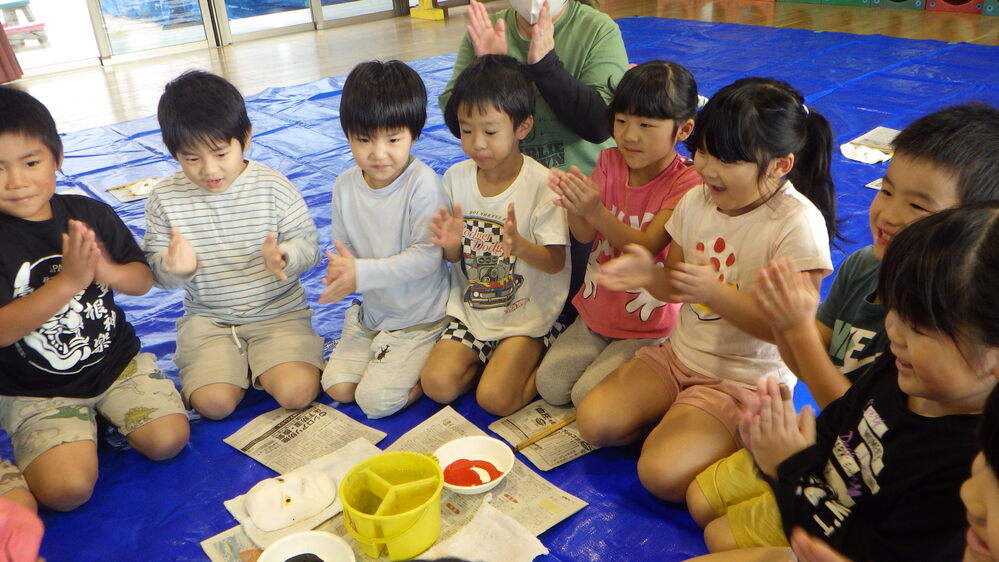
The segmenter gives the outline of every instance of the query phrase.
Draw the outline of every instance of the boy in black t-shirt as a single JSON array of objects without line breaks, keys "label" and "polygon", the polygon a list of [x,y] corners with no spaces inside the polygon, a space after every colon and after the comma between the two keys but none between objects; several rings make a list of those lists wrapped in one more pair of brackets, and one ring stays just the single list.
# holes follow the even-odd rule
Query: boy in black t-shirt
[{"label": "boy in black t-shirt", "polygon": [[55,194],[55,173],[62,161],[62,144],[49,111],[29,94],[0,86],[0,239],[4,245],[0,257],[0,426],[11,435],[15,458],[34,497],[44,506],[66,512],[88,501],[97,478],[96,413],[100,413],[119,429],[135,449],[153,460],[173,458],[188,441],[189,428],[184,406],[172,382],[161,374],[152,355],[140,352],[139,340],[114,301],[112,290],[134,295],[146,294],[152,283],[151,271],[130,232],[108,205],[86,197]]}]

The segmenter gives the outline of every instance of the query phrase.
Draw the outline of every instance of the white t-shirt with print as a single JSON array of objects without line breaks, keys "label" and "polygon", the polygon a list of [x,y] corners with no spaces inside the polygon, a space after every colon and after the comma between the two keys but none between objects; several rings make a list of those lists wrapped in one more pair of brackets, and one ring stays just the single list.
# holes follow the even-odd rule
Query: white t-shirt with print
[{"label": "white t-shirt with print", "polygon": [[541,245],[569,245],[566,212],[552,202],[553,196],[547,187],[548,169],[526,155],[519,175],[509,187],[497,196],[482,197],[477,185],[477,166],[473,160],[462,161],[448,169],[443,178],[444,188],[451,204],[461,204],[465,224],[461,258],[451,266],[451,289],[447,306],[447,314],[461,320],[478,340],[493,341],[512,336],[541,337],[548,333],[562,308],[568,292],[570,270],[568,249],[564,267],[557,274],[548,274],[529,265],[524,260],[506,256],[502,244],[508,205],[514,203],[518,231],[527,241]]},{"label": "white t-shirt with print", "polygon": [[[691,261],[696,249],[703,251],[724,281],[744,292],[750,292],[756,280],[757,272],[775,257],[792,258],[798,270],[832,270],[828,237],[823,217],[817,208],[788,182],[764,204],[747,213],[733,217],[720,212],[704,186],[694,187],[681,199],[666,227],[675,245],[682,247],[686,261]],[[673,349],[684,365],[705,375],[728,379],[754,386],[759,378],[766,375],[776,375],[780,382],[793,386],[797,379],[782,361],[777,347],[748,335],[702,304],[684,304],[671,337]]]}]

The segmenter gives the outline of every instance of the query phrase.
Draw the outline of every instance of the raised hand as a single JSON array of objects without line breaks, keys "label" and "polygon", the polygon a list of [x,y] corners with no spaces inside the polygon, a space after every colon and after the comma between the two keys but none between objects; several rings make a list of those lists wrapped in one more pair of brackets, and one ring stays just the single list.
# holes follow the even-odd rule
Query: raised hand
[{"label": "raised hand", "polygon": [[118,264],[112,258],[103,242],[96,240],[97,251],[98,249],[96,264],[94,281],[99,284],[113,286],[117,280],[115,268]]},{"label": "raised hand", "polygon": [[321,292],[319,303],[324,304],[335,303],[356,291],[356,259],[342,242],[336,240],[334,244],[338,254],[334,254],[328,250],[325,252],[328,258],[327,273],[322,281],[326,288]]},{"label": "raised hand", "polygon": [[464,229],[464,218],[460,204],[455,204],[453,212],[448,212],[447,208],[442,206],[438,212],[431,220],[430,228],[432,235],[430,241],[434,244],[446,250],[458,250],[461,246]]},{"label": "raised hand", "polygon": [[797,271],[792,260],[785,258],[778,258],[771,261],[766,267],[759,270],[752,294],[763,317],[775,332],[798,328],[814,326],[815,316],[819,302],[819,294],[808,273]]},{"label": "raised hand", "polygon": [[468,14],[467,32],[477,57],[489,54],[508,54],[508,48],[506,38],[505,20],[499,19],[493,24],[483,3],[474,0],[470,0]]},{"label": "raised hand", "polygon": [[277,241],[277,236],[275,232],[269,232],[264,241],[262,247],[262,253],[265,267],[267,271],[282,281],[289,279],[284,270],[287,264],[287,255],[280,247]]},{"label": "raised hand", "polygon": [[517,227],[517,222],[514,205],[513,203],[508,203],[508,209],[507,218],[505,222],[502,242],[505,255],[508,257],[518,256],[520,250],[527,241],[520,234]]},{"label": "raised hand", "polygon": [[627,244],[620,256],[602,265],[600,272],[597,277],[597,282],[601,285],[613,290],[623,291],[628,290],[635,290],[647,287],[653,283],[655,274],[659,269],[654,262],[652,254],[643,246],[636,244]]},{"label": "raised hand", "polygon": [[723,285],[719,275],[703,252],[694,250],[689,257],[690,261],[677,263],[669,273],[671,286],[675,294],[676,302],[695,303],[704,304],[709,303]]},{"label": "raised hand", "polygon": [[799,416],[795,412],[790,393],[782,394],[776,378],[768,377],[757,386],[766,386],[766,391],[759,393],[759,407],[757,413],[747,417],[740,423],[741,434],[760,470],[772,478],[776,477],[778,465],[791,456],[815,443],[816,438],[814,413],[810,406],[805,406]]},{"label": "raised hand", "polygon": [[599,186],[579,170],[577,166],[572,166],[570,172],[566,173],[556,168],[551,169],[549,177],[549,188],[558,196],[554,203],[564,208],[568,212],[589,220],[604,206],[601,200]]},{"label": "raised hand", "polygon": [[68,223],[68,232],[62,235],[62,254],[60,275],[64,275],[79,292],[95,281],[98,260],[100,251],[98,247],[95,233],[84,223],[78,220],[70,219]]},{"label": "raised hand", "polygon": [[175,227],[171,229],[171,239],[165,255],[164,268],[167,272],[177,275],[185,276],[193,274],[197,270],[198,264],[197,256],[191,243],[183,236],[178,228]]},{"label": "raised hand", "polygon": [[526,64],[534,64],[538,62],[546,56],[551,51],[555,48],[554,33],[554,24],[550,8],[549,2],[546,0],[543,4],[539,14],[537,22],[531,26],[531,33],[530,42],[526,58]]}]

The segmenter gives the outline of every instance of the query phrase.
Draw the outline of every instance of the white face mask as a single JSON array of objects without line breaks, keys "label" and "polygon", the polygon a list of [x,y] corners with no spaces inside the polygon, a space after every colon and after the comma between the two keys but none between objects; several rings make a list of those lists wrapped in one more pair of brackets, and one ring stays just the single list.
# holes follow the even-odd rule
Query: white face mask
[{"label": "white face mask", "polygon": [[[511,5],[521,17],[523,17],[531,26],[537,22],[544,0],[510,0]],[[565,5],[566,0],[549,0],[550,12],[553,18],[560,13]]]},{"label": "white face mask", "polygon": [[244,506],[253,523],[262,531],[269,532],[284,528],[309,518],[323,511],[336,499],[336,489],[334,483],[325,473],[308,469],[287,475],[260,481],[247,492],[244,498]]}]

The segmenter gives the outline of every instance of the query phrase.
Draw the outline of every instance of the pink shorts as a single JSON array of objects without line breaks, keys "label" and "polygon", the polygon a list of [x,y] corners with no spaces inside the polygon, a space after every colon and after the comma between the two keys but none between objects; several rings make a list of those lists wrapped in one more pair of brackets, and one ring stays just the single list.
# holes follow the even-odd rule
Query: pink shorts
[{"label": "pink shorts", "polygon": [[636,358],[640,359],[661,374],[671,405],[684,404],[695,407],[713,416],[721,422],[741,447],[741,441],[738,434],[738,426],[744,407],[755,400],[755,390],[742,384],[730,380],[704,375],[685,366],[677,357],[672,348],[671,340],[667,339],[660,345],[643,347],[636,352]]}]

